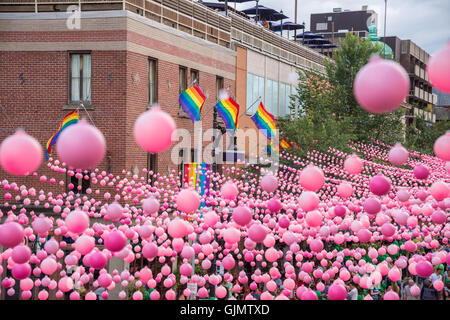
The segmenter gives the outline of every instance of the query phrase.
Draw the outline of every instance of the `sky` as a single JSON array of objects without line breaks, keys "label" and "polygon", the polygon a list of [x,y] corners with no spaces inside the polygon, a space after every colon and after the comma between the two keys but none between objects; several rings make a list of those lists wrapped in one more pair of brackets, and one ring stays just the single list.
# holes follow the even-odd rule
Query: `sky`
[{"label": "sky", "polygon": [[[387,9],[386,36],[396,36],[403,40],[410,39],[431,55],[445,46],[446,42],[450,41],[450,0],[387,0]],[[306,22],[306,30],[310,30],[310,17],[311,13],[319,13],[332,12],[333,8],[339,8],[353,10],[361,10],[362,5],[368,5],[368,9],[377,12],[378,16],[378,35],[383,37],[384,31],[384,12],[385,0],[298,0],[298,23]],[[259,4],[277,10],[283,10],[284,14],[290,17],[289,21],[294,21],[295,9],[295,0],[260,0]],[[255,5],[255,0],[240,4],[235,4],[238,10],[246,9]],[[229,3],[230,7],[234,7],[234,3]],[[204,0],[214,2],[218,0]]]}]

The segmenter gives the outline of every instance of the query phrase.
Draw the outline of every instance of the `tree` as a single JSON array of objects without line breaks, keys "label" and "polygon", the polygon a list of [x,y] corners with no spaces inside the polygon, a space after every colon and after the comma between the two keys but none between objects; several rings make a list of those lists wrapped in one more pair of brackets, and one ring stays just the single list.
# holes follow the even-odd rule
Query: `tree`
[{"label": "tree", "polygon": [[414,117],[414,118],[412,123],[407,127],[406,132],[406,137],[405,146],[411,149],[419,151],[430,155],[434,155],[433,147],[436,140],[448,130],[450,129],[447,119],[443,119],[433,125],[427,123],[422,115]]}]

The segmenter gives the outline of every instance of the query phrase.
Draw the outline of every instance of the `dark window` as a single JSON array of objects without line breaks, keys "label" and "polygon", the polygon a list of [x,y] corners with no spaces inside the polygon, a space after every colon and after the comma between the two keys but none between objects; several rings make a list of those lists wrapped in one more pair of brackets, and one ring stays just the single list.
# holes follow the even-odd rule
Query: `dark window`
[{"label": "dark window", "polygon": [[195,83],[193,82],[196,81],[195,84],[198,85],[199,83],[199,71],[197,70],[191,69],[190,74],[191,83]]},{"label": "dark window", "polygon": [[[180,66],[179,69],[179,94],[180,94],[187,89],[188,84],[187,81],[187,68],[185,67]],[[179,108],[179,116],[185,117],[189,117],[188,116],[186,112],[185,113],[180,103]]]},{"label": "dark window", "polygon": [[151,105],[157,102],[158,100],[157,79],[157,60],[149,58],[149,70],[148,74],[149,80],[148,78],[149,84],[149,104]]},{"label": "dark window", "polygon": [[90,187],[90,171],[84,171],[81,178],[76,178],[77,172],[75,172],[73,176],[70,176],[70,182],[68,183],[72,183],[74,187],[72,188],[74,189],[69,189],[69,191],[73,191],[75,193],[86,194],[86,190]]},{"label": "dark window", "polygon": [[91,53],[70,53],[69,58],[70,61],[69,66],[69,103],[78,103],[81,101],[85,103],[91,103]]},{"label": "dark window", "polygon": [[[147,177],[147,181],[149,178],[152,179],[155,175],[155,174],[157,171],[157,154],[149,153],[147,155],[147,171],[148,169]],[[150,171],[154,172],[150,178],[149,172]]]}]

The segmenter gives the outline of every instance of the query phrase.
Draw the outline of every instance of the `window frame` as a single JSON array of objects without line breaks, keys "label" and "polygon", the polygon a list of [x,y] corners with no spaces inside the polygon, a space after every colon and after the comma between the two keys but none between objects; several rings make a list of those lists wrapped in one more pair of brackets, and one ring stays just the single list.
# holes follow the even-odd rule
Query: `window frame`
[{"label": "window frame", "polygon": [[[150,106],[158,102],[158,59],[149,56],[148,61],[148,105]],[[151,67],[152,64],[154,64],[154,73],[153,77],[154,77],[153,81],[151,81],[152,76]],[[151,99],[152,95],[151,92],[154,91],[153,94],[153,99]],[[152,83],[153,85],[153,91],[152,88]]]},{"label": "window frame", "polygon": [[[67,51],[68,71],[67,75],[68,79],[67,96],[67,100],[69,105],[80,105],[81,101],[86,106],[92,106],[92,50],[77,50],[75,51]],[[73,101],[72,98],[72,55],[80,55],[80,61],[83,55],[88,54],[91,56],[91,91],[90,100],[82,101],[83,91],[83,83],[84,77],[83,79],[82,67],[80,73],[80,101]],[[80,66],[82,66],[82,62],[80,62]]]},{"label": "window frame", "polygon": [[[179,75],[178,79],[179,89],[178,96],[180,96],[182,92],[188,89],[188,68],[184,66],[180,65],[179,64],[178,77]],[[183,109],[180,103],[178,103],[178,116],[182,118],[189,118],[189,116]],[[181,71],[184,70],[184,88],[183,90],[181,84],[182,82],[181,75]]]}]

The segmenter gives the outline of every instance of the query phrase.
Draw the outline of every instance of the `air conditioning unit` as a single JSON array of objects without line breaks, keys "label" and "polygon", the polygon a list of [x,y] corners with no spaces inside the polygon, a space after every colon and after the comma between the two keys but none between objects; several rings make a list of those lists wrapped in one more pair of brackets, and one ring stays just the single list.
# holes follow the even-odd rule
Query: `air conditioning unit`
[{"label": "air conditioning unit", "polygon": [[333,8],[333,12],[336,13],[342,12],[342,8]]}]

